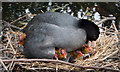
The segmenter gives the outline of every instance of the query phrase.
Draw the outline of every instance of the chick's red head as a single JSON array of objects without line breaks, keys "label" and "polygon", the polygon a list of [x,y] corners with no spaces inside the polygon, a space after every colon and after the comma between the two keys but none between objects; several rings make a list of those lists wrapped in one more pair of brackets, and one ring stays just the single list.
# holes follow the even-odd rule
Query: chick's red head
[{"label": "chick's red head", "polygon": [[81,51],[77,51],[75,52],[79,55],[77,55],[77,59],[78,59],[83,56],[82,52]]},{"label": "chick's red head", "polygon": [[63,49],[62,48],[61,52],[63,56],[63,58],[66,58],[67,56],[67,54],[65,50]]},{"label": "chick's red head", "polygon": [[85,49],[86,54],[88,51],[90,53],[92,49],[90,46],[86,46]]}]

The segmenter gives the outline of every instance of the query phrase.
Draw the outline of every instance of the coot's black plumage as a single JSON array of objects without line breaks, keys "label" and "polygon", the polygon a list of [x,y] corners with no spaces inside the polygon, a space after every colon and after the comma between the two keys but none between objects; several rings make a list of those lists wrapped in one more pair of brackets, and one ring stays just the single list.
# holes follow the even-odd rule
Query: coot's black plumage
[{"label": "coot's black plumage", "polygon": [[53,58],[53,57],[55,54],[55,48],[62,48],[66,50],[68,52],[75,50],[81,47],[86,42],[96,40],[99,36],[99,29],[97,25],[96,25],[92,22],[84,19],[78,20],[75,18],[69,15],[62,13],[54,12],[50,12],[52,13],[46,13],[38,15],[35,17],[29,22],[27,26],[23,31],[26,35],[27,36],[25,40],[24,47],[24,51],[23,49],[25,56],[27,56],[29,58]]}]

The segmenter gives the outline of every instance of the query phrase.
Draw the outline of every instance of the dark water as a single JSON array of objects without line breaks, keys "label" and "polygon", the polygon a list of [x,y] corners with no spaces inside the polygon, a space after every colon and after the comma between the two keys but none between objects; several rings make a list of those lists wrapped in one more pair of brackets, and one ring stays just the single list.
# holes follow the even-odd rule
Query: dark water
[{"label": "dark water", "polygon": [[[2,13],[2,20],[4,20],[8,22],[11,22],[20,17],[24,15],[26,15],[26,14],[25,10],[28,9],[29,9],[29,11],[33,14],[37,14],[42,13],[41,10],[44,12],[46,12],[48,7],[50,7],[51,10],[59,7],[59,6],[61,7],[67,4],[68,4],[67,7],[64,8],[64,10],[69,6],[71,9],[73,13],[74,11],[74,16],[77,16],[77,11],[78,13],[79,9],[82,9],[84,12],[88,6],[89,7],[91,11],[93,8],[94,6],[95,8],[95,3],[93,2],[75,2],[71,3],[65,2],[54,3],[56,2],[52,3],[51,7],[49,4],[48,6],[48,2],[3,2],[2,5],[3,8]],[[102,3],[97,3],[98,7],[97,5],[96,11],[98,11],[99,12],[101,16],[109,16],[111,14],[117,18],[115,21],[116,21],[116,25],[118,28],[118,25],[120,21],[120,11],[118,7],[117,8],[116,4],[119,4],[114,2],[114,3],[105,2],[107,3],[103,2],[105,3],[100,2]],[[13,24],[18,24],[24,21],[24,18],[20,20]],[[110,26],[108,25],[112,22],[110,21],[106,21],[104,25]],[[61,9],[57,9],[59,10],[56,10],[56,12],[60,12]],[[27,22],[26,20],[25,22]]]}]

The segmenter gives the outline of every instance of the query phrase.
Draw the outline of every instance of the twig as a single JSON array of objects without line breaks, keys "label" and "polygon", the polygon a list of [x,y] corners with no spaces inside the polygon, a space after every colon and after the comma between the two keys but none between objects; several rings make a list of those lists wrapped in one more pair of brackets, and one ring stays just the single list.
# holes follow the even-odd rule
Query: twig
[{"label": "twig", "polygon": [[16,55],[14,55],[11,63],[9,67],[9,70],[11,70],[11,68],[14,62],[15,56]]},{"label": "twig", "polygon": [[[79,66],[79,65],[66,62],[59,60],[45,59],[15,59],[14,62],[33,62],[37,61],[44,62],[51,62],[60,63],[72,66],[81,68],[92,69],[103,69],[109,71],[113,71],[120,72],[120,70],[113,69],[105,67],[94,67],[90,66],[92,67],[88,66]],[[11,59],[9,60],[4,60],[2,61],[8,63],[14,61]]]},{"label": "twig", "polygon": [[115,34],[117,33],[109,32],[103,32],[101,33],[111,34]]},{"label": "twig", "polygon": [[0,59],[8,59],[8,57],[0,57]]},{"label": "twig", "polygon": [[113,28],[114,27],[116,34],[118,34],[118,31],[114,23],[112,23]]},{"label": "twig", "polygon": [[9,24],[12,24],[25,17],[29,15],[28,14],[26,15],[25,15],[21,17],[20,17]]},{"label": "twig", "polygon": [[[29,15],[28,13],[27,15],[23,15],[25,16],[20,17],[9,24],[12,24],[25,17]],[[32,14],[32,16],[36,16],[36,14]]]},{"label": "twig", "polygon": [[81,18],[82,20],[88,11],[89,7],[87,7],[85,13]]},{"label": "twig", "polygon": [[51,11],[50,9],[50,12],[54,12],[59,9],[64,8],[70,4],[65,4],[65,6],[60,7],[52,9]]},{"label": "twig", "polygon": [[113,52],[112,54],[108,55],[102,59],[96,61],[102,61],[108,58],[109,57],[113,56],[115,54],[120,50],[118,48],[117,51]]},{"label": "twig", "polygon": [[10,70],[11,72],[14,68],[16,64],[15,62],[12,67],[11,66]]},{"label": "twig", "polygon": [[7,72],[8,72],[8,69],[7,68],[1,59],[0,60],[0,61],[3,66]]},{"label": "twig", "polygon": [[5,49],[0,49],[0,51],[4,51],[9,50],[7,48]]},{"label": "twig", "polygon": [[43,10],[39,10],[43,13],[45,12]]},{"label": "twig", "polygon": [[[7,25],[5,26],[4,26],[3,30],[5,27],[12,27],[20,30],[23,29],[13,25],[12,24],[23,18],[27,16],[29,16],[29,14],[28,14],[26,15],[25,15],[21,17],[20,17],[12,22],[11,23],[5,22],[7,21],[2,21]],[[36,16],[36,14],[31,15],[34,16]]]},{"label": "twig", "polygon": [[21,30],[19,27],[12,25],[9,23],[3,20],[4,24],[3,29],[2,29],[3,31],[6,27],[10,28],[11,27]]},{"label": "twig", "polygon": [[[107,48],[108,50],[108,47],[112,46],[112,44],[108,44],[103,48],[105,48],[101,53],[97,52],[95,56],[84,61],[90,61],[91,59],[91,61],[96,59],[100,57],[99,56],[103,54],[106,50]],[[110,41],[108,42],[112,41],[112,38],[108,38],[106,39]],[[105,38],[104,42],[106,40]]]},{"label": "twig", "polygon": [[96,23],[98,25],[108,20],[112,20],[117,18],[114,17],[103,17],[105,18],[100,21]]},{"label": "twig", "polygon": [[10,45],[10,41],[8,37],[8,33],[7,36],[8,41],[6,46],[5,47],[7,50],[8,48],[9,43]]},{"label": "twig", "polygon": [[9,26],[17,29],[21,30],[19,27],[12,25],[9,24]]},{"label": "twig", "polygon": [[[56,72],[58,72],[58,63],[56,63]],[[58,61],[58,58],[57,59]]]},{"label": "twig", "polygon": [[[16,52],[12,45],[11,41],[11,37],[10,35],[10,39],[8,35],[7,36],[8,40],[11,47],[15,55],[16,53]],[[13,60],[10,65],[9,70],[10,70],[13,64]],[[14,54],[13,59],[14,61],[15,56]],[[9,34],[9,33],[8,32],[8,34]]]},{"label": "twig", "polygon": [[8,41],[15,55],[16,53],[16,52],[12,45],[11,40],[11,35],[9,39],[9,37],[7,34]]}]

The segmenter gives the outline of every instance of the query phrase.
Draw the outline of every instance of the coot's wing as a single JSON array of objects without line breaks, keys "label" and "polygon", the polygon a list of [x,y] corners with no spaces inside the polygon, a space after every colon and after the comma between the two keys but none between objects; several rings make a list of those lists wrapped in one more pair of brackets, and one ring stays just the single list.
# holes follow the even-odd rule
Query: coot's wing
[{"label": "coot's wing", "polygon": [[41,22],[49,23],[50,24],[54,24],[61,27],[72,27],[76,26],[76,25],[78,22],[78,20],[74,18],[74,17],[67,14],[55,12],[52,12],[48,13],[40,14],[36,16],[30,21],[28,25],[25,29],[30,26],[36,24],[37,24]]},{"label": "coot's wing", "polygon": [[29,25],[28,30],[25,31],[26,35],[26,37],[24,45],[24,55],[28,57],[29,58],[53,58],[55,54],[55,47],[53,45],[52,38],[51,37],[47,35],[47,26],[44,25],[48,23],[39,23],[41,24],[36,25],[38,24],[34,24],[34,25],[30,27]]},{"label": "coot's wing", "polygon": [[77,22],[79,21],[72,16],[67,14],[55,12],[49,12],[51,13],[46,13],[38,15],[38,16],[35,18],[39,20],[39,22],[44,22],[57,25],[61,27],[68,27],[72,26],[76,24],[76,22]]}]

